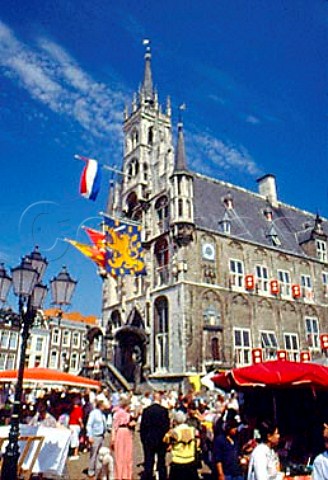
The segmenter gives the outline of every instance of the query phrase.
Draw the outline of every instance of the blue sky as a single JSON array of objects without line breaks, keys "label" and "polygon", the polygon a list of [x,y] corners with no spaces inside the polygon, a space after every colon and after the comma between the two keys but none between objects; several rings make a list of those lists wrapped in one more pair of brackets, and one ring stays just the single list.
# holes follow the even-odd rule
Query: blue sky
[{"label": "blue sky", "polygon": [[121,120],[123,107],[141,82],[143,73],[144,38],[151,38],[153,76],[163,105],[167,95],[171,95],[175,125],[179,103],[186,102],[184,121],[189,165],[191,169],[257,191],[256,179],[264,173],[276,174],[279,200],[303,209],[328,217],[327,152],[327,128],[328,2],[321,0],[210,0],[194,1],[168,0],[164,3],[155,1],[51,0],[4,0],[0,6],[0,133],[1,155],[0,259],[9,267],[17,265],[21,256],[31,251],[36,243],[49,261],[47,280],[55,275],[65,263],[73,277],[79,281],[71,308],[86,314],[101,314],[101,281],[94,265],[60,239],[67,237],[88,243],[81,225],[97,227],[100,221],[99,212],[106,208],[108,172],[104,172],[102,190],[96,202],[87,201],[78,195],[79,179],[83,164],[73,159],[75,153],[96,158],[107,165],[120,165],[122,150]]}]

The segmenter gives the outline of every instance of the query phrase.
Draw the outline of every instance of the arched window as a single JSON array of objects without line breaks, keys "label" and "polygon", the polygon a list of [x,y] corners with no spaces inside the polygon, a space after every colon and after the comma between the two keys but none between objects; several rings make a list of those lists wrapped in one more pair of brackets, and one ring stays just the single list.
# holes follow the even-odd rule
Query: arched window
[{"label": "arched window", "polygon": [[145,163],[143,165],[143,177],[144,181],[147,181],[148,179],[148,165],[149,164]]},{"label": "arched window", "polygon": [[178,201],[178,215],[179,217],[183,216],[183,201],[184,200],[180,199]]},{"label": "arched window", "polygon": [[213,337],[211,340],[211,352],[213,361],[217,361],[220,360],[219,342],[219,340],[217,337]]},{"label": "arched window", "polygon": [[110,322],[114,328],[119,328],[122,324],[120,312],[118,310],[114,310],[111,315],[110,320]]},{"label": "arched window", "polygon": [[150,127],[148,131],[148,144],[151,145],[153,144],[153,127]]},{"label": "arched window", "polygon": [[134,129],[131,133],[131,139],[132,149],[136,148],[139,142],[139,133],[137,129]]},{"label": "arched window", "polygon": [[158,220],[158,223],[159,229],[161,233],[167,230],[169,226],[169,204],[168,199],[165,195],[157,200],[155,204],[155,208]]},{"label": "arched window", "polygon": [[155,254],[158,267],[162,267],[168,265],[169,259],[169,253],[168,244],[167,240],[164,238],[156,242],[155,247]]},{"label": "arched window", "polygon": [[136,159],[134,159],[134,175],[137,176],[139,172],[139,161]]},{"label": "arched window", "polygon": [[186,202],[187,208],[187,212],[188,218],[191,218],[192,215],[191,202],[192,201],[188,200]]},{"label": "arched window", "polygon": [[133,168],[132,163],[129,163],[127,166],[127,171],[128,179],[131,180],[133,176]]},{"label": "arched window", "polygon": [[180,195],[182,192],[182,177],[180,176],[178,176],[177,180],[178,194]]},{"label": "arched window", "polygon": [[155,342],[154,347],[154,351],[155,369],[162,371],[167,371],[169,367],[169,321],[168,302],[166,297],[161,297],[155,300],[155,313],[154,326],[155,334],[154,338]]},{"label": "arched window", "polygon": [[167,241],[164,237],[156,242],[155,247],[155,252],[156,266],[155,277],[157,285],[167,284],[169,280],[169,246]]},{"label": "arched window", "polygon": [[136,220],[140,220],[142,215],[142,212],[140,204],[138,200],[138,198],[135,192],[131,192],[128,196],[126,201],[127,207],[127,217]]},{"label": "arched window", "polygon": [[130,137],[126,137],[125,144],[126,153],[129,153],[131,151],[132,143],[132,142]]}]

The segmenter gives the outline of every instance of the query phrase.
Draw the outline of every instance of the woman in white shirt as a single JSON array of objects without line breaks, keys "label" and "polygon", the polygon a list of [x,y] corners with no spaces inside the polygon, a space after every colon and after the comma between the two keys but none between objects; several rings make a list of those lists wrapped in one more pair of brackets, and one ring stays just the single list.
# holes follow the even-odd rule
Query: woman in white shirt
[{"label": "woman in white shirt", "polygon": [[277,426],[271,422],[267,421],[261,423],[259,430],[261,439],[261,443],[252,451],[248,469],[248,480],[281,480],[284,475],[280,470],[280,465],[279,458],[274,449],[279,444],[280,436]]}]

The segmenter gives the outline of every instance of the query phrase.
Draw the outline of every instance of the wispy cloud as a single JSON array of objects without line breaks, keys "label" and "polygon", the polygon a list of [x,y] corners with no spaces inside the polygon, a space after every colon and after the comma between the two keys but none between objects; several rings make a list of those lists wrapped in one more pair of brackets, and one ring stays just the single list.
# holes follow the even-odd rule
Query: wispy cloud
[{"label": "wispy cloud", "polygon": [[[12,30],[0,21],[0,64],[5,75],[27,91],[32,98],[46,106],[53,112],[74,120],[82,127],[81,139],[85,139],[86,135],[96,140],[111,138],[114,145],[121,140],[122,132],[121,127],[123,106],[127,99],[124,94],[124,88],[116,88],[96,81],[78,65],[76,61],[60,46],[54,42],[43,38],[38,40],[33,47],[18,40]],[[191,146],[190,157],[193,168],[208,174],[215,174],[235,169],[253,175],[259,172],[255,162],[243,147],[229,144],[206,133],[201,133],[198,125],[198,131],[189,136]],[[259,121],[257,117],[249,115],[246,121],[254,124]],[[217,101],[225,101],[218,97]]]},{"label": "wispy cloud", "polygon": [[261,123],[260,119],[259,118],[255,116],[250,114],[251,115],[247,115],[245,120],[247,121],[245,122],[255,125]]},{"label": "wispy cloud", "polygon": [[240,172],[245,172],[250,175],[257,175],[261,173],[259,168],[254,160],[243,146],[238,146],[224,142],[207,133],[196,134],[191,136],[192,140],[190,144],[191,148],[189,154],[193,169],[197,170],[210,175],[217,175],[228,171],[237,170]]},{"label": "wispy cloud", "polygon": [[74,119],[89,133],[95,137],[99,138],[111,135],[121,135],[121,126],[122,110],[125,99],[121,91],[115,90],[107,85],[97,82],[80,68],[76,61],[62,48],[53,42],[45,39],[40,39],[35,48],[28,46],[16,38],[14,34],[4,23],[0,21],[0,62],[5,75],[15,81],[29,93],[31,97],[40,102],[54,112]]}]

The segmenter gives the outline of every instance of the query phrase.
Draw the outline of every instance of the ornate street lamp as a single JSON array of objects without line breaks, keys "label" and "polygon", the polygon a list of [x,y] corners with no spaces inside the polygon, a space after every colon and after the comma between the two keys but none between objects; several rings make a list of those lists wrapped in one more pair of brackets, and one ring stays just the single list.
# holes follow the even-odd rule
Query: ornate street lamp
[{"label": "ornate street lamp", "polygon": [[[4,266],[0,263],[0,300],[5,303],[11,284],[13,285],[14,294],[19,298],[19,312],[20,324],[22,328],[22,338],[18,372],[12,416],[10,422],[10,427],[8,444],[3,458],[3,462],[1,472],[1,480],[17,480],[17,468],[19,456],[19,447],[18,443],[19,433],[19,422],[21,414],[21,402],[26,354],[27,342],[29,337],[30,329],[33,325],[36,316],[37,310],[41,308],[47,292],[47,287],[41,283],[42,278],[45,272],[48,262],[40,253],[37,248],[29,255],[23,258],[19,266],[11,269],[12,279],[6,272]],[[74,291],[77,282],[71,279],[65,268],[58,276],[51,280],[51,285],[52,293],[57,292],[57,296],[53,296],[54,302],[60,305],[69,305],[71,297]],[[63,288],[66,293],[63,293]]]},{"label": "ornate street lamp", "polygon": [[0,302],[5,303],[12,282],[12,278],[9,276],[4,267],[4,263],[0,263]]},{"label": "ornate street lamp", "polygon": [[58,322],[60,326],[62,315],[62,307],[70,305],[70,302],[76,286],[77,281],[73,280],[67,271],[66,266],[63,266],[61,272],[55,277],[50,281],[51,293],[53,301],[52,303],[59,306],[59,311],[57,314]]}]

